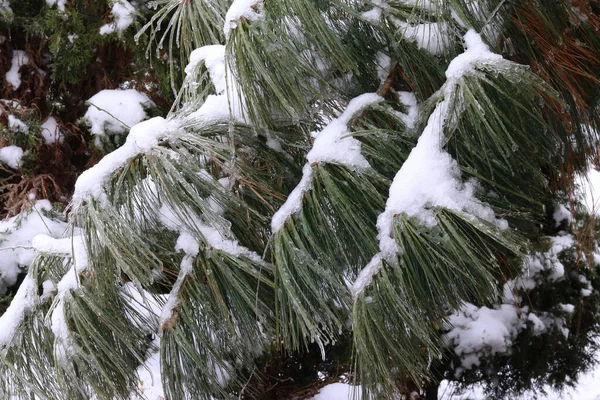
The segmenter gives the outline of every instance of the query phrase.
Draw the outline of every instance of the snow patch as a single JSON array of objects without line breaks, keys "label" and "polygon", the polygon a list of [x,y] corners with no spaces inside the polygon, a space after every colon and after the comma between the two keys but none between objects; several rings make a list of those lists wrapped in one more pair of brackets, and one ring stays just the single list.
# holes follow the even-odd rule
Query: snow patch
[{"label": "snow patch", "polygon": [[0,162],[3,162],[11,168],[16,170],[20,168],[22,163],[21,160],[23,155],[23,151],[20,147],[13,145],[0,148]]},{"label": "snow patch", "polygon": [[462,357],[462,367],[468,369],[480,364],[480,356],[501,353],[505,353],[523,325],[519,315],[519,311],[517,307],[505,304],[496,309],[484,307],[479,308],[467,302],[462,308],[449,317],[449,322],[455,327],[445,336],[453,343],[456,354]]},{"label": "snow patch", "polygon": [[215,87],[216,93],[218,95],[224,94],[226,90],[226,78],[225,80],[226,71],[224,59],[225,55],[225,46],[219,45],[213,45],[209,46],[204,46],[193,51],[190,55],[190,61],[185,70],[186,75],[190,75],[203,61],[208,71],[212,82]]},{"label": "snow patch", "polygon": [[288,197],[286,201],[274,215],[271,222],[272,233],[275,233],[282,229],[286,221],[301,210],[304,193],[312,187],[313,165],[320,163],[335,163],[346,166],[355,170],[362,170],[370,168],[369,163],[361,153],[361,145],[359,141],[351,137],[347,126],[351,120],[366,108],[383,101],[382,97],[373,93],[368,93],[357,97],[350,101],[344,112],[337,118],[333,120],[320,132],[312,133],[316,138],[312,148],[306,157],[308,161],[303,168],[303,175],[301,180]]},{"label": "snow patch", "polygon": [[129,129],[147,118],[144,108],[154,105],[149,98],[144,94],[132,89],[127,90],[103,90],[94,95],[86,102],[91,104],[82,119],[85,122],[89,125],[93,135],[100,136],[108,134],[121,134],[126,133]]},{"label": "snow patch", "polygon": [[118,0],[112,5],[111,11],[114,21],[111,23],[103,25],[100,29],[100,35],[107,35],[115,32],[119,35],[122,35],[125,30],[134,22],[135,14],[135,7],[126,0]]},{"label": "snow patch", "polygon": [[172,121],[168,121],[160,117],[156,117],[135,125],[131,130],[124,145],[102,158],[99,163],[84,172],[78,179],[75,185],[75,189],[71,203],[74,208],[78,207],[86,200],[94,199],[102,202],[106,201],[106,196],[104,190],[104,186],[110,178],[112,174],[127,164],[131,159],[140,154],[149,152],[170,134],[178,130],[178,125]]},{"label": "snow patch", "polygon": [[262,14],[264,7],[264,0],[234,0],[226,14],[225,20],[224,31],[226,38],[229,38],[230,32],[231,30],[236,28],[238,24],[242,19],[254,22],[260,20],[264,14]]},{"label": "snow patch", "polygon": [[65,10],[65,5],[67,2],[67,0],[46,0],[46,2],[49,6],[53,7],[52,6],[56,5],[58,9],[62,12],[66,11]]},{"label": "snow patch", "polygon": [[12,55],[11,67],[8,72],[5,73],[6,80],[13,88],[13,90],[17,90],[20,86],[22,82],[21,77],[19,70],[22,66],[28,64],[30,61],[28,57],[24,51],[20,50],[13,50]]},{"label": "snow patch", "polygon": [[41,134],[43,138],[45,143],[49,145],[57,142],[61,143],[64,139],[64,135],[61,131],[55,118],[51,116],[46,119],[46,120],[41,126],[42,129]]}]

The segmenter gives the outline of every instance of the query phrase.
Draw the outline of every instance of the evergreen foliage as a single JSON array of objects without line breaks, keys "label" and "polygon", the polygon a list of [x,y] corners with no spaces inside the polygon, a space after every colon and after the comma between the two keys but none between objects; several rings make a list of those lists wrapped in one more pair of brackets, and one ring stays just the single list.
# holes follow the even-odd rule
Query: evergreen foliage
[{"label": "evergreen foliage", "polygon": [[[167,399],[268,398],[275,392],[265,383],[282,358],[313,373],[315,353],[324,359],[318,368],[332,373],[333,360],[360,387],[365,400],[423,390],[429,398],[443,377],[467,385],[483,381],[491,398],[509,397],[547,384],[560,389],[592,366],[600,332],[600,259],[594,214],[583,207],[575,181],[597,161],[600,2],[593,0],[526,1],[484,0],[186,0],[85,2],[0,0],[1,27],[3,54],[1,61],[5,89],[2,112],[2,147],[28,152],[15,166],[0,156],[4,214],[17,214],[37,196],[65,204],[69,222],[64,235],[37,235],[27,247],[36,254],[0,323],[0,397],[87,399],[121,399],[142,396],[137,373],[153,360],[160,360],[161,382]],[[156,106],[126,137],[94,142],[81,118],[92,93],[111,88],[144,90]],[[491,314],[508,324],[501,343],[466,343],[463,335]],[[42,122],[54,114],[67,134],[64,141],[42,141]],[[60,175],[40,162],[51,147],[56,153],[69,174]],[[26,48],[27,61],[17,66],[12,49]],[[8,86],[14,64],[24,82]]]}]

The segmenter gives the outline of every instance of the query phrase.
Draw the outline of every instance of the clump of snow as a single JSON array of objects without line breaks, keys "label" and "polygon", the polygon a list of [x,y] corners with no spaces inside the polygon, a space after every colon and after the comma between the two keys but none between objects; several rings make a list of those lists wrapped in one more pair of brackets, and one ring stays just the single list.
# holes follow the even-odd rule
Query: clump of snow
[{"label": "clump of snow", "polygon": [[27,133],[29,130],[28,126],[22,121],[13,115],[9,115],[8,118],[8,126],[11,131],[21,133]]},{"label": "clump of snow", "polygon": [[358,276],[352,284],[350,288],[350,291],[354,299],[355,299],[372,283],[373,277],[377,275],[380,271],[382,267],[382,260],[380,256],[376,254],[371,260],[360,272]]},{"label": "clump of snow", "polygon": [[193,262],[199,253],[200,249],[198,241],[191,235],[183,230],[178,239],[175,249],[179,251],[183,251],[185,254],[180,264],[180,269],[177,280],[173,286],[166,303],[161,313],[159,323],[162,330],[172,317],[175,309],[179,304],[179,293],[187,277],[193,270]]},{"label": "clump of snow", "polygon": [[402,119],[405,124],[407,128],[412,129],[416,126],[417,121],[419,112],[419,107],[418,102],[416,96],[411,92],[407,92],[401,91],[397,93],[399,101],[407,108],[407,112],[401,114]]},{"label": "clump of snow", "polygon": [[361,16],[363,19],[373,24],[378,25],[380,24],[383,14],[383,9],[387,7],[387,4],[384,3],[383,0],[372,0],[371,2],[374,7],[370,10],[362,13]]},{"label": "clump of snow", "polygon": [[432,54],[439,55],[448,47],[448,36],[449,28],[447,23],[426,23],[413,25],[400,20],[394,19],[394,22],[402,33],[405,39],[416,43],[418,47],[426,50]]},{"label": "clump of snow", "polygon": [[507,304],[501,306],[497,309],[492,309],[485,307],[477,308],[474,304],[466,303],[463,307],[452,315],[449,320],[454,328],[447,335],[447,339],[451,341],[457,355],[461,356],[462,367],[468,369],[480,364],[480,356],[484,355],[488,356],[500,353],[506,353],[509,347],[523,325],[523,321],[521,321],[518,308]]},{"label": "clump of snow", "polygon": [[30,273],[28,274],[19,288],[9,307],[0,318],[0,351],[4,351],[15,339],[17,335],[18,328],[28,312],[35,306],[35,300],[37,296],[37,286]]},{"label": "clump of snow", "polygon": [[316,138],[312,148],[306,157],[309,164],[313,165],[317,163],[335,163],[359,170],[366,169],[370,167],[368,162],[361,153],[361,142],[356,139],[349,136],[348,123],[363,110],[372,105],[382,102],[384,99],[376,93],[366,93],[351,100],[343,113],[337,118],[331,121],[322,131],[315,134]]},{"label": "clump of snow", "polygon": [[46,0],[46,3],[50,6],[56,5],[60,11],[64,11],[65,9],[65,5],[67,2],[67,0]]},{"label": "clump of snow", "polygon": [[379,233],[380,246],[384,257],[392,258],[398,251],[395,241],[392,237],[393,217],[403,213],[430,228],[437,224],[433,208],[441,207],[475,216],[493,223],[502,228],[509,227],[506,221],[496,219],[493,210],[479,201],[475,196],[477,185],[475,181],[462,182],[460,170],[457,163],[443,148],[444,140],[444,128],[448,120],[454,119],[450,112],[450,105],[456,100],[453,91],[459,79],[474,69],[475,65],[484,62],[502,60],[501,56],[491,53],[478,34],[471,30],[465,36],[467,50],[452,61],[446,72],[447,81],[441,90],[444,96],[430,116],[428,122],[415,147],[395,177],[391,186],[385,211],[378,217],[377,225]]},{"label": "clump of snow", "polygon": [[218,95],[225,93],[226,87],[226,71],[224,59],[225,57],[225,46],[221,45],[212,45],[210,46],[204,46],[193,51],[190,55],[190,60],[185,69],[186,75],[190,75],[203,61],[209,73],[212,82],[215,87],[216,93]]},{"label": "clump of snow", "polygon": [[362,398],[361,387],[359,386],[353,386],[343,383],[333,383],[321,388],[318,394],[311,399],[316,400],[345,400],[352,399],[359,400]]},{"label": "clump of snow", "polygon": [[[0,222],[0,295],[5,294],[7,289],[15,284],[19,274],[27,271],[37,254],[32,242],[34,237],[39,234],[46,234],[61,238],[67,227],[66,223],[48,218],[44,215],[44,211],[49,211],[52,207],[49,201],[45,200],[35,202],[30,210],[24,211],[19,215]],[[0,348],[9,344],[13,340],[18,326],[27,312],[34,306],[34,301],[37,296],[37,287],[32,277],[28,274],[6,312],[0,319]]]},{"label": "clump of snow", "polygon": [[184,222],[177,215],[169,205],[164,204],[159,211],[159,219],[167,228],[178,231],[180,235],[175,245],[175,249],[184,253],[180,266],[178,277],[170,293],[167,301],[161,313],[159,323],[162,330],[168,328],[168,324],[174,313],[175,308],[179,305],[179,292],[186,279],[193,272],[193,263],[200,251],[201,242],[206,248],[218,250],[235,257],[244,256],[258,263],[263,263],[262,258],[256,253],[240,245],[237,241],[230,239],[231,233],[228,227],[222,227],[223,232],[212,226],[205,224],[200,218],[196,217]]},{"label": "clump of snow", "polygon": [[131,159],[139,154],[146,153],[159,144],[161,140],[167,137],[178,130],[178,125],[172,121],[168,121],[160,117],[156,117],[135,125],[131,130],[124,145],[102,158],[99,163],[84,172],[78,179],[75,185],[75,190],[72,199],[72,205],[76,208],[89,199],[94,199],[102,202],[106,200],[104,186],[110,178],[112,174],[127,164]]},{"label": "clump of snow", "polygon": [[274,233],[282,229],[286,221],[301,210],[304,193],[310,189],[313,175],[312,169],[315,164],[324,163],[336,163],[357,170],[363,170],[371,167],[361,152],[361,142],[349,136],[348,123],[356,116],[366,108],[383,101],[382,97],[373,93],[368,93],[357,97],[350,101],[344,112],[337,118],[331,121],[321,132],[313,133],[316,138],[312,148],[306,157],[308,161],[303,168],[303,176],[300,182],[290,194],[286,201],[272,217],[271,226]]},{"label": "clump of snow", "polygon": [[10,19],[12,16],[13,12],[8,1],[9,0],[0,0],[0,15],[1,15],[5,18]]},{"label": "clump of snow", "polygon": [[428,122],[415,147],[396,175],[391,185],[385,211],[379,215],[377,222],[378,236],[381,251],[373,259],[359,274],[359,280],[352,285],[351,290],[355,298],[371,283],[373,274],[377,274],[381,267],[380,258],[393,260],[399,250],[392,234],[395,215],[403,214],[430,228],[435,226],[437,222],[433,208],[439,207],[452,210],[488,221],[503,229],[509,228],[506,220],[497,219],[492,209],[478,200],[475,196],[478,186],[474,179],[464,183],[461,179],[461,173],[457,163],[443,148],[445,138],[444,129],[447,123],[455,120],[455,115],[451,115],[451,105],[456,104],[453,113],[460,112],[460,99],[456,99],[454,91],[458,82],[464,75],[475,71],[475,67],[502,61],[502,56],[492,53],[474,30],[469,30],[464,37],[466,50],[461,54],[452,60],[446,72],[447,81],[440,90],[443,97],[429,117]]},{"label": "clump of snow", "polygon": [[71,291],[79,288],[79,277],[89,266],[88,256],[83,239],[82,235],[75,235],[61,239],[55,239],[46,235],[39,235],[34,238],[33,244],[37,251],[48,254],[68,256],[72,259],[71,267],[58,283],[56,286],[57,292],[50,310],[50,326],[55,338],[55,350],[57,359],[61,363],[65,363],[74,350],[70,331],[66,322],[64,306],[65,302],[71,295]]},{"label": "clump of snow", "polygon": [[225,20],[224,31],[226,38],[228,38],[231,30],[236,28],[238,24],[242,19],[254,22],[259,20],[262,18],[262,14],[264,7],[264,0],[234,0],[226,14]]},{"label": "clump of snow", "polygon": [[212,82],[215,88],[216,94],[208,96],[200,108],[191,113],[188,117],[193,123],[194,120],[204,122],[223,120],[224,121],[232,119],[243,123],[247,123],[247,108],[242,94],[239,87],[234,80],[232,72],[227,70],[227,66],[225,62],[225,47],[220,45],[215,45],[211,46],[205,46],[198,49],[194,50],[190,56],[190,61],[185,70],[188,79],[195,79],[193,73],[201,63],[204,63],[209,73]]},{"label": "clump of snow", "polygon": [[490,51],[488,46],[483,41],[480,35],[473,30],[469,30],[464,36],[466,51],[453,59],[447,69],[445,74],[448,79],[456,80],[461,78],[466,74],[473,71],[475,66],[479,65],[492,64],[503,60],[503,57]]},{"label": "clump of snow", "polygon": [[20,147],[13,145],[0,148],[0,162],[4,163],[13,169],[19,169],[21,165],[21,160],[23,155],[23,151]]},{"label": "clump of snow", "polygon": [[565,220],[569,223],[571,222],[572,217],[571,213],[564,205],[560,204],[556,204],[555,207],[553,214],[553,218],[555,222],[555,227],[559,227],[561,225],[562,221],[566,221]]},{"label": "clump of snow", "polygon": [[546,328],[545,324],[543,322],[538,316],[531,312],[528,316],[527,320],[533,323],[533,329],[534,335],[539,335],[545,332]]},{"label": "clump of snow", "polygon": [[64,135],[61,131],[55,118],[51,116],[46,119],[46,120],[41,126],[42,130],[41,133],[45,143],[48,144],[52,144],[57,142],[61,143],[64,139]]},{"label": "clump of snow", "polygon": [[100,136],[108,134],[121,134],[126,133],[129,129],[147,118],[147,115],[144,109],[153,105],[150,99],[144,94],[132,89],[125,90],[103,90],[94,95],[87,101],[90,105],[82,120],[88,124],[93,135]]},{"label": "clump of snow", "polygon": [[114,21],[111,23],[103,25],[100,29],[100,34],[103,35],[110,34],[115,32],[120,35],[134,22],[135,14],[135,9],[133,5],[126,0],[116,0],[113,4],[111,11]]},{"label": "clump of snow", "polygon": [[592,214],[600,214],[600,171],[596,170],[592,165],[589,165],[587,174],[585,176],[581,175],[577,177],[576,182],[578,185],[579,191],[584,199],[584,204],[587,208],[588,212]]},{"label": "clump of snow", "polygon": [[271,226],[273,233],[275,233],[282,229],[286,221],[292,216],[300,212],[302,207],[302,200],[305,194],[312,186],[313,169],[310,164],[306,164],[303,168],[303,175],[301,180],[289,195],[286,201],[272,217]]},{"label": "clump of snow", "polygon": [[7,71],[5,76],[8,83],[12,86],[14,90],[17,90],[20,86],[22,82],[19,70],[22,66],[28,64],[30,61],[28,57],[24,51],[20,50],[13,50],[12,55],[11,68]]}]

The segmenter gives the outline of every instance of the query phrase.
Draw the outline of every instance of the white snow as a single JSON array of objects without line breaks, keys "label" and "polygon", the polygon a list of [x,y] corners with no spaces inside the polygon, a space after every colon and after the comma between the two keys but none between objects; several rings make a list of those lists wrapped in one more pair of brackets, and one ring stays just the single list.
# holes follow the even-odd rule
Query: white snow
[{"label": "white snow", "polygon": [[480,355],[493,355],[497,353],[505,353],[523,325],[518,308],[512,305],[505,304],[496,309],[492,309],[485,307],[478,308],[472,304],[466,303],[461,309],[450,316],[449,321],[454,327],[446,336],[453,344],[454,350],[458,356],[461,356],[462,367],[469,369],[480,363]]},{"label": "white snow", "polygon": [[400,20],[394,19],[394,22],[402,33],[405,39],[416,43],[418,47],[426,50],[432,54],[436,55],[440,55],[448,45],[448,40],[447,40],[449,29],[447,23],[425,23],[412,25]]},{"label": "white snow", "polygon": [[65,9],[65,5],[67,2],[67,0],[46,0],[46,3],[50,6],[57,5],[57,6],[60,11],[64,11]]},{"label": "white snow", "polygon": [[226,70],[224,58],[225,56],[225,46],[219,45],[212,45],[210,46],[204,46],[193,51],[190,55],[190,61],[185,70],[186,75],[190,75],[203,61],[209,73],[212,82],[215,87],[216,93],[218,95],[224,94],[227,88],[225,76],[226,76]]},{"label": "white snow", "polygon": [[[514,397],[513,400],[530,400],[535,397],[538,400],[600,400],[600,369],[600,363],[596,368],[580,376],[576,385],[573,389],[566,389],[565,392],[557,392],[547,385],[543,390],[548,394],[534,393],[530,393]],[[488,400],[480,386],[475,385],[464,393],[457,394],[454,384],[444,380],[440,386],[439,395],[439,400]],[[335,397],[331,397],[327,400],[346,400],[349,398]]]},{"label": "white snow", "polygon": [[553,218],[555,222],[555,227],[559,227],[561,225],[562,221],[566,220],[569,224],[571,222],[572,218],[571,212],[563,205],[561,204],[556,204],[555,207],[553,214]]},{"label": "white snow", "polygon": [[354,300],[372,283],[373,277],[379,273],[382,267],[382,261],[380,256],[376,254],[371,260],[360,272],[358,276],[350,288],[350,291]]},{"label": "white snow", "polygon": [[15,284],[19,273],[27,270],[37,253],[32,249],[32,240],[36,235],[44,233],[49,234],[55,237],[61,237],[66,228],[66,224],[49,218],[44,215],[43,211],[51,210],[52,206],[48,200],[39,200],[33,204],[31,209],[27,210],[16,216],[0,222],[0,295],[4,294],[7,288]]},{"label": "white snow", "polygon": [[17,337],[18,328],[28,312],[35,306],[35,300],[37,296],[37,285],[29,273],[19,288],[9,307],[0,318],[0,353],[4,351]]},{"label": "white snow", "polygon": [[134,22],[135,14],[135,7],[126,0],[116,0],[113,4],[111,11],[114,21],[111,23],[103,25],[100,29],[100,34],[103,35],[109,34],[115,32],[120,35]]},{"label": "white snow", "polygon": [[283,227],[286,221],[292,216],[300,212],[302,208],[302,202],[304,195],[312,186],[313,171],[310,164],[306,164],[303,168],[303,175],[301,180],[289,195],[286,201],[272,217],[271,226],[273,233],[280,231]]},{"label": "white snow", "polygon": [[312,148],[306,157],[310,166],[319,163],[334,163],[342,165],[358,170],[363,170],[371,167],[368,162],[361,153],[361,142],[356,139],[349,136],[348,123],[363,110],[372,105],[382,102],[384,99],[380,96],[374,93],[366,93],[351,100],[342,114],[337,118],[333,120],[320,132],[315,134],[316,138]]},{"label": "white snow", "polygon": [[356,116],[366,108],[384,100],[379,95],[372,93],[367,93],[352,99],[347,106],[345,110],[338,118],[334,119],[320,132],[312,133],[316,138],[312,148],[306,157],[308,161],[303,168],[303,175],[301,180],[288,197],[286,201],[272,217],[271,226],[273,233],[277,232],[282,229],[286,221],[301,210],[304,193],[311,188],[313,173],[312,169],[315,164],[322,163],[334,163],[346,166],[355,170],[362,170],[370,168],[369,163],[361,153],[361,145],[359,141],[349,136],[348,123]]},{"label": "white snow", "polygon": [[479,36],[472,30],[465,35],[467,50],[452,61],[446,72],[447,81],[441,90],[444,96],[430,116],[428,122],[415,147],[395,177],[391,186],[385,211],[379,216],[377,223],[381,250],[384,257],[391,258],[399,251],[392,236],[394,216],[403,213],[430,228],[436,225],[435,213],[430,208],[441,207],[481,218],[497,225],[502,228],[508,228],[506,221],[496,219],[493,210],[480,202],[474,195],[477,189],[476,181],[462,182],[460,170],[455,160],[443,149],[444,137],[444,126],[455,117],[450,112],[450,106],[455,100],[453,90],[459,79],[474,69],[475,64],[502,60],[501,56],[491,53]]},{"label": "white snow", "polygon": [[82,119],[90,126],[91,134],[99,136],[107,134],[121,134],[126,133],[129,129],[147,118],[144,107],[149,107],[153,105],[150,99],[144,94],[132,89],[125,90],[103,90],[94,95],[87,102],[91,104]]},{"label": "white snow", "polygon": [[528,314],[528,320],[532,322],[533,324],[533,328],[535,336],[536,335],[538,335],[542,333],[546,330],[546,327],[542,320],[533,313]]},{"label": "white snow", "polygon": [[[578,379],[578,383],[574,389],[568,389],[563,393],[552,390],[549,386],[544,388],[547,394],[535,393],[537,400],[600,400],[600,365],[596,369],[584,374]],[[344,383],[334,383],[323,387],[317,395],[312,398],[312,400],[361,400],[361,395],[360,386],[355,387]],[[439,391],[439,400],[488,400],[480,386],[475,385],[470,389],[463,393],[457,394],[454,384],[445,380],[441,383]],[[517,396],[512,400],[531,400],[533,397],[533,392],[522,396]],[[357,397],[352,397],[353,391]]]},{"label": "white snow", "polygon": [[25,52],[21,50],[13,50],[12,55],[11,67],[9,71],[5,73],[6,80],[16,91],[22,83],[21,78],[19,71],[20,67],[29,63],[29,59]]},{"label": "white snow", "polygon": [[491,52],[488,47],[483,41],[480,35],[473,30],[469,30],[464,36],[466,51],[451,61],[451,62],[445,74],[447,78],[456,80],[459,79],[466,74],[473,71],[475,66],[478,65],[492,64],[503,60],[503,56]]},{"label": "white snow", "polygon": [[226,38],[228,38],[231,30],[236,28],[239,22],[243,19],[253,22],[257,21],[261,19],[264,6],[264,0],[235,0],[231,5],[226,15],[224,28],[223,28]]},{"label": "white snow", "polygon": [[[42,211],[53,208],[48,200],[40,200],[33,205],[31,210],[25,211],[15,217],[0,222],[0,294],[5,294],[6,288],[16,284],[17,276],[21,271],[26,271],[37,254],[33,244],[35,236],[42,233],[49,234],[55,237],[61,237],[66,229],[67,224],[44,217]],[[29,273],[19,288],[8,309],[0,318],[0,349],[10,345],[11,341],[16,339],[17,330],[19,325],[27,313],[34,307],[37,296],[37,285]],[[48,284],[44,284],[44,291],[48,289]]]},{"label": "white snow", "polygon": [[41,134],[46,144],[52,144],[57,142],[61,143],[64,139],[64,135],[61,131],[55,118],[50,115],[46,120],[41,126],[42,129]]},{"label": "white snow", "polygon": [[89,267],[88,255],[81,235],[74,235],[70,237],[59,239],[55,239],[46,235],[39,235],[34,238],[33,243],[34,247],[41,253],[68,256],[71,258],[71,267],[58,283],[56,287],[57,292],[50,310],[50,327],[55,337],[55,349],[56,357],[59,363],[64,363],[74,350],[71,341],[71,334],[65,319],[64,302],[71,296],[70,291],[79,288],[79,275]]},{"label": "white snow", "polygon": [[584,176],[579,175],[576,179],[576,183],[578,184],[579,192],[584,197],[584,204],[590,213],[595,214],[600,214],[600,171],[596,170],[592,165],[589,165],[587,174]]},{"label": "white snow", "polygon": [[13,115],[8,115],[8,128],[14,132],[27,133],[29,130],[28,126],[22,121]]},{"label": "white snow", "polygon": [[[155,352],[151,353],[145,363],[137,369],[136,373],[139,381],[139,391],[144,395],[144,399],[151,400],[164,400],[165,396],[161,378],[160,350]],[[154,343],[158,348],[160,345],[160,337],[156,336]]]},{"label": "white snow", "polygon": [[0,148],[0,162],[4,163],[13,169],[18,169],[21,165],[21,160],[23,155],[23,151],[20,147],[13,145]]},{"label": "white snow", "polygon": [[[144,397],[137,396],[137,393],[132,393],[130,399],[134,400],[164,400],[164,392],[161,379],[160,352],[160,336],[154,335],[153,345],[157,348],[148,350],[147,357],[144,363],[135,371],[138,378],[138,390]],[[124,284],[122,291],[124,299],[147,321],[155,321],[156,326],[149,328],[153,332],[158,332],[158,317],[161,312],[162,304],[166,303],[167,295],[153,295],[142,289],[139,289],[131,282]],[[142,329],[148,329],[149,327],[145,325],[139,325],[139,320],[132,318],[131,322]]]},{"label": "white snow", "polygon": [[417,121],[419,112],[419,107],[416,96],[411,92],[398,91],[397,94],[399,100],[407,109],[407,113],[403,113],[401,114],[403,121],[406,125],[407,128],[412,129],[416,126]]},{"label": "white snow", "polygon": [[355,400],[359,400],[362,398],[361,393],[361,386],[353,386],[343,383],[334,383],[326,386],[321,389],[317,395],[312,398],[312,400],[347,400],[351,399]]},{"label": "white snow", "polygon": [[243,123],[248,123],[247,117],[247,108],[239,86],[234,79],[234,74],[228,70],[225,61],[225,47],[220,45],[214,45],[212,46],[205,46],[194,50],[190,56],[190,61],[185,70],[187,76],[186,81],[196,79],[194,73],[200,63],[204,62],[216,91],[216,94],[207,96],[204,102],[200,108],[191,113],[188,117],[191,123],[205,123],[213,121],[228,121],[231,119]]},{"label": "white snow", "polygon": [[173,286],[166,303],[160,315],[159,325],[162,329],[172,317],[175,309],[179,304],[179,293],[187,277],[193,270],[193,263],[200,250],[198,241],[187,232],[182,232],[177,241],[175,249],[184,252],[184,256],[180,264],[180,269],[177,280]]},{"label": "white snow", "polygon": [[160,117],[156,117],[133,126],[124,145],[102,158],[99,163],[84,172],[78,179],[75,185],[75,189],[71,203],[76,208],[80,206],[84,201],[91,199],[95,199],[102,202],[106,200],[104,190],[104,186],[110,178],[112,174],[127,164],[127,162],[139,154],[151,151],[153,147],[157,146],[161,140],[178,130],[178,125],[172,121],[168,121]]},{"label": "white snow", "polygon": [[6,18],[10,19],[11,15],[12,17],[13,12],[8,1],[9,0],[0,0],[0,15],[3,15],[5,19]]}]

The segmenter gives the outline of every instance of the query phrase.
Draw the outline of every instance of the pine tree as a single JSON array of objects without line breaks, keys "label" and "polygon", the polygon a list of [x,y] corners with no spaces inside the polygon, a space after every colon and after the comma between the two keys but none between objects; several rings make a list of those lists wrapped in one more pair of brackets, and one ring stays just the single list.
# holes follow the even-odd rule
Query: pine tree
[{"label": "pine tree", "polygon": [[[14,230],[34,217],[60,225],[30,240],[35,257],[0,323],[0,397],[88,399],[117,399],[140,395],[138,371],[160,361],[160,378],[168,399],[277,398],[315,384],[315,371],[343,371],[367,399],[422,391],[427,399],[436,398],[438,384],[444,377],[464,385],[482,381],[494,399],[549,385],[558,388],[575,383],[577,374],[593,366],[600,326],[600,263],[594,215],[584,208],[576,179],[599,162],[597,133],[600,65],[600,2],[590,0],[159,0],[144,4],[122,0],[85,3],[48,0],[43,4],[0,0],[3,25],[24,29],[26,18],[41,11],[37,33],[57,29],[56,19],[72,22],[81,34],[92,32],[72,56],[63,57],[66,29],[52,35],[53,81],[75,85],[80,79],[70,75],[88,63],[95,47],[111,40],[145,51],[159,73],[165,57],[168,71],[154,87],[142,75],[130,72],[125,80],[149,86],[164,99],[171,88],[177,92],[169,113],[131,126],[122,122],[94,127],[94,117],[87,113],[91,136],[109,130],[113,136],[90,140],[107,155],[78,177],[61,226],[45,202],[9,221]],[[10,111],[6,121],[6,144],[28,137]],[[272,374],[296,374],[296,387],[280,391],[267,384]],[[132,45],[133,10],[148,21],[135,36],[141,46]],[[109,22],[94,20],[93,6],[110,11]],[[125,127],[131,127],[125,141],[117,139]]]}]

